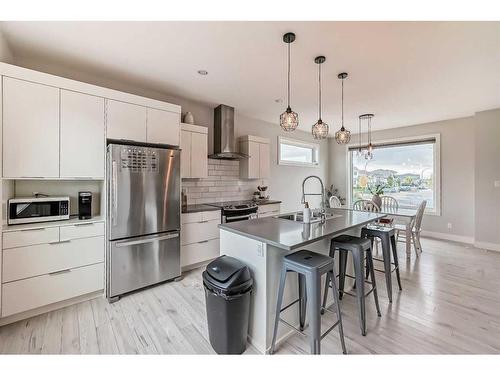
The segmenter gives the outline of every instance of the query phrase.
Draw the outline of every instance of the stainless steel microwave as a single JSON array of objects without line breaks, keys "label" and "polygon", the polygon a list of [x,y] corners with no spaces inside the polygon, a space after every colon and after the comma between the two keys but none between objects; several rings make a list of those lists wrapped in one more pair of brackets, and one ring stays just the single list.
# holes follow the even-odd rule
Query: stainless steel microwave
[{"label": "stainless steel microwave", "polygon": [[63,220],[69,219],[70,206],[69,197],[30,197],[26,198],[14,198],[8,200],[8,224],[21,224],[41,222]]}]

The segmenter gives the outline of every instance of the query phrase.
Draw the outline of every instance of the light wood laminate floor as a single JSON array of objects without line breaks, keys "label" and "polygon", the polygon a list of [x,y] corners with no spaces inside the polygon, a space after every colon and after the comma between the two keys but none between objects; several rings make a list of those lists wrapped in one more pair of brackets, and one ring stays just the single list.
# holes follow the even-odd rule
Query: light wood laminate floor
[{"label": "light wood laminate floor", "polygon": [[[427,239],[423,239],[424,252],[420,258],[406,262],[403,245],[399,247],[403,292],[398,292],[394,275],[394,303],[388,304],[383,273],[376,273],[382,312],[381,319],[376,316],[372,296],[367,301],[367,337],[360,336],[356,305],[353,297],[346,296],[342,302],[342,309],[347,349],[350,354],[401,354],[500,353],[500,257],[500,253],[471,248],[455,243]],[[5,326],[0,328],[0,353],[85,354],[157,354],[198,354],[214,353],[208,341],[201,273],[200,269],[187,273],[182,281],[163,284],[125,297],[111,305],[102,297]],[[278,347],[278,354],[309,353],[308,339],[295,334]],[[333,330],[322,342],[322,353],[340,354],[337,331]],[[246,353],[255,354],[256,350],[250,346]],[[324,320],[324,330],[330,323],[327,316]]]}]

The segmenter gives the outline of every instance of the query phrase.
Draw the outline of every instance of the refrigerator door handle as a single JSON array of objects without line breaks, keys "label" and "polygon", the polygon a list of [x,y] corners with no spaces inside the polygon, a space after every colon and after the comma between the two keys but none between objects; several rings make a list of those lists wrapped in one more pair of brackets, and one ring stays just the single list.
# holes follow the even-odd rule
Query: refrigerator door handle
[{"label": "refrigerator door handle", "polygon": [[117,211],[117,168],[116,161],[112,160],[112,179],[111,183],[112,193],[112,213],[111,211],[112,225],[114,226],[116,225]]},{"label": "refrigerator door handle", "polygon": [[154,242],[171,239],[178,237],[179,237],[179,233],[170,233],[172,234],[163,235],[149,238],[145,239],[135,240],[130,240],[118,241],[115,246],[118,248],[120,247],[124,247],[142,244]]}]

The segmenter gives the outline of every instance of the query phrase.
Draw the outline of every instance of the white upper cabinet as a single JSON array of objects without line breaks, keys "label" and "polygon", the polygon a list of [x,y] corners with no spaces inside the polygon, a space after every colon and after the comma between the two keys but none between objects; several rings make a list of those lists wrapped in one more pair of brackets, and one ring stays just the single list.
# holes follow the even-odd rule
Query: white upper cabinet
[{"label": "white upper cabinet", "polygon": [[3,176],[10,178],[37,177],[54,178],[59,177],[59,89],[54,87],[34,83],[3,76]]},{"label": "white upper cabinet", "polygon": [[147,142],[147,132],[146,128],[147,118],[147,108],[142,106],[132,104],[113,100],[107,100],[106,124],[107,130],[107,138],[121,140],[119,139],[143,142]]},{"label": "white upper cabinet", "polygon": [[208,152],[208,130],[206,127],[188,124],[181,124],[181,178],[204,178],[208,177],[208,160],[207,156]]},{"label": "white upper cabinet", "polygon": [[61,90],[60,144],[60,174],[61,178],[87,177],[100,179],[104,179],[105,148],[104,98],[93,96],[71,91]]},{"label": "white upper cabinet", "polygon": [[151,108],[147,108],[147,142],[173,145],[178,146],[180,139],[180,114]]},{"label": "white upper cabinet", "polygon": [[249,136],[240,137],[239,142],[240,152],[249,155],[249,159],[242,159],[240,162],[240,177],[246,179],[251,179],[268,178],[270,169],[270,155],[269,140],[264,138],[248,135]]}]

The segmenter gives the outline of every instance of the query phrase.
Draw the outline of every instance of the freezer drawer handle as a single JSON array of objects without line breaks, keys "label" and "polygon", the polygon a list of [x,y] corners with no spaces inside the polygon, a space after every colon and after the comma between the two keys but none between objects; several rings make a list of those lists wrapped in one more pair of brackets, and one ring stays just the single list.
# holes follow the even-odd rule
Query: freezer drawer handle
[{"label": "freezer drawer handle", "polygon": [[175,234],[171,234],[158,237],[150,238],[142,240],[137,240],[118,242],[116,243],[116,247],[125,247],[129,246],[142,244],[154,242],[171,239],[178,237],[179,237],[179,233],[173,233]]},{"label": "freezer drawer handle", "polygon": [[71,269],[67,269],[59,271],[49,273],[49,276],[56,276],[62,274],[71,272]]}]

